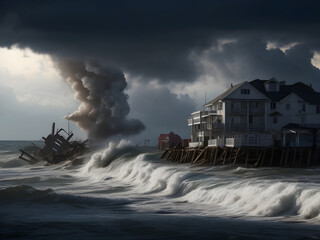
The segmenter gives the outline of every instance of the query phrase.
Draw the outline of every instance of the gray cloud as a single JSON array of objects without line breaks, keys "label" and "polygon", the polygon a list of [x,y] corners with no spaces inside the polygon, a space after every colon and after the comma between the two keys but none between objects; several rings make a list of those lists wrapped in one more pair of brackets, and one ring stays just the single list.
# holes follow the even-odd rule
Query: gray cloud
[{"label": "gray cloud", "polygon": [[208,48],[216,39],[228,37],[235,38],[253,33],[259,34],[262,38],[277,41],[284,43],[295,41],[305,42],[310,48],[319,49],[320,41],[320,34],[318,30],[320,19],[318,12],[320,4],[315,1],[257,1],[251,0],[239,1],[235,0],[223,1],[181,1],[177,0],[167,1],[131,1],[127,0],[111,1],[96,1],[92,3],[85,1],[3,1],[0,6],[0,45],[7,46],[14,44],[18,44],[23,47],[27,46],[36,51],[52,54],[61,58],[66,57],[82,60],[95,59],[108,64],[112,63],[124,71],[144,77],[145,79],[156,78],[163,82],[172,81],[194,81],[200,73],[190,59],[190,51],[201,51]]},{"label": "gray cloud", "polygon": [[216,80],[228,83],[232,82],[234,83],[242,81],[244,74],[244,80],[252,80],[257,78],[264,79],[269,79],[272,77],[292,83],[300,81],[308,84],[312,83],[319,91],[320,87],[320,70],[311,64],[311,59],[313,56],[313,49],[303,43],[297,45],[289,49],[284,52],[277,48],[268,50],[266,48],[267,43],[259,37],[241,37],[235,42],[225,44],[222,49],[218,50],[217,48],[204,52],[198,56],[197,61],[206,63],[202,65],[204,71],[214,76]]},{"label": "gray cloud", "polygon": [[194,101],[186,94],[179,95],[172,93],[166,86],[155,86],[152,84],[145,84],[140,82],[136,87],[129,90],[130,97],[129,101],[130,105],[135,111],[130,114],[133,116],[138,116],[146,124],[146,132],[141,136],[152,140],[152,144],[156,144],[155,142],[160,133],[168,133],[172,131],[179,134],[183,138],[190,138],[190,131],[187,125],[187,120],[191,112],[195,111],[196,107]]}]

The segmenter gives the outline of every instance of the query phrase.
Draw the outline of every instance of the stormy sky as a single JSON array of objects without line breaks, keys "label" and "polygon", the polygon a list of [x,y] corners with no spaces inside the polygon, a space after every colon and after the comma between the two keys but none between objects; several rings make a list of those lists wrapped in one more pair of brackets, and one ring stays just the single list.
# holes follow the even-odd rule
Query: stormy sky
[{"label": "stormy sky", "polygon": [[[184,137],[188,137],[189,131],[186,125],[186,120],[191,111],[202,108],[205,92],[208,101],[233,83],[259,78],[268,79],[272,77],[292,83],[300,81],[313,85],[316,90],[320,90],[320,40],[319,17],[320,3],[316,1],[213,1],[149,1],[118,0],[114,1],[11,1],[0,1],[0,48],[30,49],[33,53],[48,56],[57,72],[56,80],[60,87],[51,87],[51,94],[57,94],[69,104],[53,105],[54,100],[49,99],[47,104],[38,105],[46,95],[33,102],[28,98],[22,98],[18,90],[17,76],[3,67],[6,60],[0,57],[0,80],[2,102],[9,103],[0,105],[2,112],[0,122],[1,139],[14,139],[33,139],[37,137],[22,129],[22,124],[32,125],[32,115],[37,115],[38,126],[47,126],[51,119],[60,119],[69,114],[77,113],[88,101],[81,101],[77,91],[72,91],[71,75],[81,84],[88,83],[88,76],[80,71],[64,76],[64,62],[81,63],[84,67],[93,62],[103,69],[90,80],[91,91],[99,95],[91,95],[90,106],[92,111],[84,111],[81,119],[90,120],[93,125],[105,126],[105,128],[89,130],[84,127],[85,123],[76,121],[87,133],[91,131],[108,131],[104,136],[131,137],[136,134],[133,140],[139,143],[148,138],[154,145],[159,134],[172,130]],[[33,86],[42,86],[42,91],[46,92],[46,76],[38,80],[39,84],[34,81]],[[116,72],[118,77],[112,78],[108,73]],[[24,85],[29,79],[19,76]],[[117,124],[112,116],[118,112]],[[104,86],[105,91],[94,91]],[[87,75],[93,72],[85,67]],[[103,114],[103,118],[96,117],[98,113]],[[78,101],[71,99],[74,94]]]}]

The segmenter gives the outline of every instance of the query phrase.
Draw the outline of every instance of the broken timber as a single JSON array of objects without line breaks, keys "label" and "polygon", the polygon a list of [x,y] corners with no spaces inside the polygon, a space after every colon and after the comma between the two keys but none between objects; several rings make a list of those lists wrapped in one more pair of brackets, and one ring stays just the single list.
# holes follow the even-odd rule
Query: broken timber
[{"label": "broken timber", "polygon": [[213,147],[209,146],[202,148],[180,148],[176,146],[173,148],[167,148],[162,154],[160,158],[165,158],[169,161],[180,163],[188,163],[202,166],[209,165],[223,165],[232,164],[243,165],[246,167],[306,167],[320,165],[319,153],[320,149],[309,147],[249,147]]},{"label": "broken timber", "polygon": [[87,140],[83,142],[75,141],[70,141],[73,136],[73,133],[67,132],[62,128],[55,132],[55,122],[52,125],[51,133],[46,137],[42,137],[45,145],[41,148],[34,146],[36,150],[31,154],[25,151],[20,149],[21,154],[19,158],[31,164],[33,164],[41,161],[45,161],[49,164],[56,164],[63,161],[68,160],[73,160],[78,156],[83,153],[86,148],[86,144]]}]

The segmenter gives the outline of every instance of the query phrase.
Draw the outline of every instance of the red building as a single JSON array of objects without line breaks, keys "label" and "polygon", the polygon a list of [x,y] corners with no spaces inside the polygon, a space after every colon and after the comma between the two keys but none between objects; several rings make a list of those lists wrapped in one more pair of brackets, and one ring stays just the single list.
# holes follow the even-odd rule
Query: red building
[{"label": "red building", "polygon": [[178,144],[180,144],[182,140],[181,137],[173,132],[168,133],[170,134],[160,134],[160,135],[158,139],[158,146],[159,150],[163,150],[168,147],[173,147]]}]

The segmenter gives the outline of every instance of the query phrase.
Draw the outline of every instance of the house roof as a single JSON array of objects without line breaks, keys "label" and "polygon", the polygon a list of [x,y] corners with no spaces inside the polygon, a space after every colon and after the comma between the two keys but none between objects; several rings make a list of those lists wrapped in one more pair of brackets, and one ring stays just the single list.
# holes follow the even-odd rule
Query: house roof
[{"label": "house roof", "polygon": [[247,81],[243,81],[245,82],[242,82],[233,86],[232,86],[226,91],[218,96],[212,100],[203,105],[205,107],[206,107],[213,104],[226,97],[233,92],[246,83],[247,83]]},{"label": "house roof", "polygon": [[265,83],[271,80],[263,80],[257,79],[250,82],[249,83],[266,96],[272,101],[277,102],[281,100],[286,97],[292,93],[294,93],[300,97],[307,102],[312,103],[310,104],[320,105],[320,93],[315,91],[309,86],[301,82],[298,82],[294,84],[290,85],[282,85],[280,84],[279,88],[279,92],[267,92],[265,89]]},{"label": "house roof", "polygon": [[159,135],[158,140],[167,140],[167,139],[169,135],[170,134],[160,134],[160,137]]},{"label": "house roof", "polygon": [[[278,82],[273,78],[269,80],[264,80],[256,79],[248,83],[251,85],[268,98],[272,101],[278,102],[286,97],[292,93],[294,93],[308,103],[316,105],[320,105],[320,93],[313,90],[312,87],[300,82],[290,85],[280,84],[279,88],[279,92],[267,92],[265,88],[265,83],[270,82]],[[230,87],[228,90],[227,90],[212,100],[203,105],[205,107],[212,105],[220,100],[224,99],[233,92],[248,82],[245,81]]]}]

